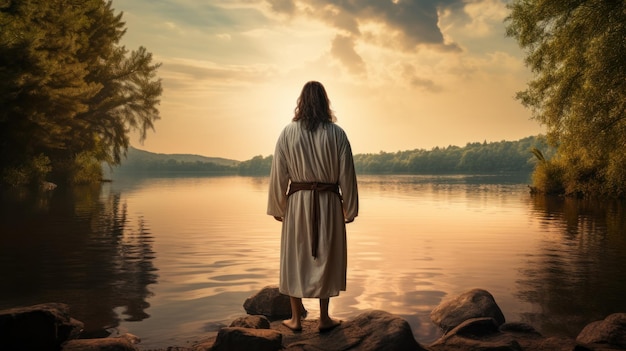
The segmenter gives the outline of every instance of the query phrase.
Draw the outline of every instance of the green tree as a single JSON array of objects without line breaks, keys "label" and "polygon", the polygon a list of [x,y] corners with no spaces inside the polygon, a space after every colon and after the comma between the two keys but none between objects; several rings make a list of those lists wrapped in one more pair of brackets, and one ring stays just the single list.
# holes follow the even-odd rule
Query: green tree
[{"label": "green tree", "polygon": [[[55,181],[82,182],[97,180],[99,174],[93,166],[103,161],[112,164],[119,164],[129,145],[129,134],[136,129],[143,139],[159,117],[157,106],[162,91],[161,82],[155,75],[159,64],[152,64],[152,55],[143,48],[130,52],[119,43],[126,30],[121,13],[115,14],[110,1],[96,0],[73,1],[69,0],[22,0],[0,2],[0,111],[0,176],[6,181],[7,174],[17,174],[15,170],[26,170],[20,174],[33,174],[27,170],[35,159],[47,158],[50,162],[51,175]],[[39,180],[33,177],[23,177],[17,184]]]},{"label": "green tree", "polygon": [[262,155],[257,155],[251,159],[243,162],[239,163],[238,168],[238,173],[241,175],[269,175],[270,173],[273,157],[274,156],[270,155],[264,158]]},{"label": "green tree", "polygon": [[572,1],[526,0],[514,0],[509,6],[511,12],[507,20],[507,35],[515,38],[521,47],[526,50],[526,63],[535,75],[525,90],[516,95],[525,106],[530,108],[535,119],[547,127],[547,136],[550,143],[558,148],[556,157],[548,161],[556,164],[550,167],[544,163],[536,171],[558,168],[562,184],[552,188],[562,188],[565,194],[584,196],[614,196],[623,197],[626,193],[626,89],[626,2],[622,0],[580,0]]}]

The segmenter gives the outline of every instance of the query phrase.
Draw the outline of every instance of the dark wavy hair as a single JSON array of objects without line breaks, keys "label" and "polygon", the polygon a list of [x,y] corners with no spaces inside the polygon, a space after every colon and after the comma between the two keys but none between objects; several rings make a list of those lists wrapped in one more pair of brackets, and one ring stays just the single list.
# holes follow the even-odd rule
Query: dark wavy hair
[{"label": "dark wavy hair", "polygon": [[330,102],[324,87],[320,82],[314,81],[310,81],[305,84],[297,101],[297,105],[294,112],[293,121],[302,121],[306,129],[312,131],[316,130],[320,124],[333,123],[336,119],[333,112],[330,107]]}]

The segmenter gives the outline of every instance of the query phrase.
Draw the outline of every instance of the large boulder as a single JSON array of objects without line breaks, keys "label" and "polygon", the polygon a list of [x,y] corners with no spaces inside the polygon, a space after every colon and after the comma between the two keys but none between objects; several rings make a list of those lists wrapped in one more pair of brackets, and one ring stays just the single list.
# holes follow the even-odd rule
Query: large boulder
[{"label": "large boulder", "polygon": [[141,350],[135,345],[139,340],[131,335],[125,335],[120,337],[110,338],[80,339],[71,340],[63,345],[62,351],[136,351]]},{"label": "large boulder", "polygon": [[505,323],[505,318],[500,308],[496,303],[494,298],[488,291],[481,289],[472,289],[455,297],[445,300],[441,303],[431,312],[430,317],[433,322],[446,333],[459,325],[469,319],[488,317],[493,318],[497,326],[499,326]]},{"label": "large boulder", "polygon": [[282,349],[282,334],[276,331],[268,329],[259,329],[235,327],[225,327],[220,330],[214,343],[209,351],[247,351],[251,350],[262,351],[276,351]]},{"label": "large boulder", "polygon": [[279,322],[275,323],[275,328],[283,333],[283,345],[287,351],[317,351],[321,350],[332,351],[347,351],[351,350],[368,351],[390,351],[395,350],[426,351],[415,339],[407,321],[388,312],[375,310],[363,313],[351,320],[344,322],[330,331],[319,332],[317,328],[318,321],[303,320],[303,330],[299,332],[294,332],[283,326]]},{"label": "large boulder", "polygon": [[0,311],[0,350],[11,350],[15,351],[26,350],[58,350],[65,341],[78,337],[84,326],[84,324],[70,317],[69,312],[69,308],[66,304],[56,303],[48,303],[25,307],[14,308]]},{"label": "large boulder", "polygon": [[[266,286],[254,295],[246,299],[243,306],[247,313],[253,315],[263,315],[273,320],[283,318],[287,318],[291,316],[291,308],[289,296],[281,294],[277,286]],[[306,315],[306,311],[303,305],[301,305],[301,309],[304,317]]]},{"label": "large boulder", "polygon": [[429,346],[434,350],[449,350],[484,351],[490,350],[507,351],[521,351],[522,348],[512,335],[501,333],[495,320],[489,317],[476,318],[468,319],[449,331],[439,339]]},{"label": "large boulder", "polygon": [[369,312],[363,313],[359,315],[352,320],[345,323],[345,329],[349,330],[352,329],[357,333],[364,332],[365,334],[361,342],[355,350],[372,351],[412,350],[419,351],[425,350],[415,339],[411,328],[407,321],[400,317],[384,311],[377,310]]},{"label": "large boulder", "polygon": [[257,329],[270,329],[270,323],[268,319],[264,316],[260,315],[247,315],[249,316],[240,317],[233,321],[228,327],[237,327]]},{"label": "large boulder", "polygon": [[429,346],[430,351],[543,351],[572,351],[576,345],[573,339],[563,338],[545,338],[531,326],[520,322],[503,324],[498,328],[496,321],[491,316],[466,320],[458,326],[451,330]]},{"label": "large boulder", "polygon": [[580,332],[576,339],[577,342],[583,344],[599,344],[626,349],[626,313],[616,313],[608,316],[603,320],[590,323]]}]

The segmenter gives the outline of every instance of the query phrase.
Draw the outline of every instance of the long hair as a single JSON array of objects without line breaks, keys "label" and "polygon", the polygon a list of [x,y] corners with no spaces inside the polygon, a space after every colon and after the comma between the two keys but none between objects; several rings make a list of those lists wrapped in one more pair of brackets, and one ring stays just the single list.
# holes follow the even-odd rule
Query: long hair
[{"label": "long hair", "polygon": [[310,131],[315,131],[320,124],[332,123],[336,120],[333,112],[330,107],[330,102],[324,87],[320,82],[314,81],[310,81],[305,84],[299,97],[297,103],[294,113],[293,121],[302,121],[306,129]]}]

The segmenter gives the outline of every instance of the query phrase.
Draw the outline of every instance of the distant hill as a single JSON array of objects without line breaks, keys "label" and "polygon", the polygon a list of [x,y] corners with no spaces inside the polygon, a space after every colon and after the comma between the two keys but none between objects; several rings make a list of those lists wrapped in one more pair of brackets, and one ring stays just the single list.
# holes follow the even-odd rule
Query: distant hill
[{"label": "distant hill", "polygon": [[103,165],[104,177],[106,179],[112,178],[113,174],[120,175],[162,175],[166,174],[170,175],[179,174],[238,174],[242,162],[230,159],[215,157],[209,157],[191,154],[163,154],[150,152],[130,147],[127,152],[127,157],[122,159],[121,165],[110,168]]},{"label": "distant hill", "polygon": [[212,163],[223,166],[234,166],[239,165],[240,161],[216,157],[209,157],[191,154],[170,154],[154,153],[138,149],[132,147],[129,147],[126,159],[122,159],[122,167],[136,163],[140,163],[155,162],[159,163],[171,160],[181,163],[194,163],[198,162],[203,163]]},{"label": "distant hill", "polygon": [[[362,174],[471,174],[532,173],[537,161],[531,150],[539,150],[548,160],[555,154],[556,149],[548,145],[543,135],[526,137],[516,141],[482,142],[467,143],[464,147],[455,146],[435,147],[430,150],[420,149],[400,151],[393,153],[382,152],[375,154],[354,154],[355,172]],[[160,174],[180,174],[187,175],[192,174],[223,175],[230,174],[262,176],[269,175],[273,157],[256,156],[249,160],[243,161],[189,154],[158,154],[130,147],[122,165],[111,170],[118,174],[138,174],[143,175]]]}]

